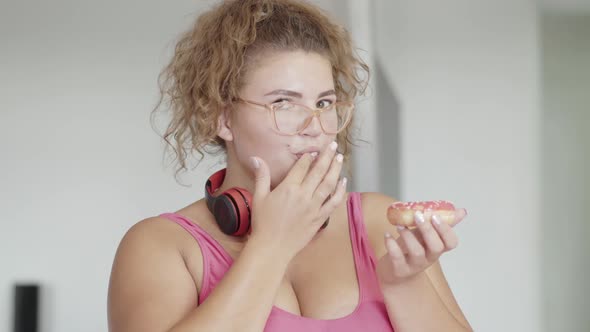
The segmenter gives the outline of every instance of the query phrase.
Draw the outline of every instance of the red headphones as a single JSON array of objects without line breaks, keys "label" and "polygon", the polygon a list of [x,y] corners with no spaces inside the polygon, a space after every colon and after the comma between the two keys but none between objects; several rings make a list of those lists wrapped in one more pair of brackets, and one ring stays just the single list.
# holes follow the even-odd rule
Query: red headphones
[{"label": "red headphones", "polygon": [[[225,234],[235,236],[242,236],[248,234],[251,230],[251,209],[252,195],[248,190],[238,187],[231,188],[213,197],[213,195],[219,188],[222,184],[226,174],[225,168],[216,172],[207,180],[205,190],[205,196],[208,209],[213,215],[220,228]],[[328,225],[329,217],[321,227],[320,232]]]},{"label": "red headphones", "polygon": [[208,208],[215,218],[217,223],[222,231],[226,234],[236,236],[242,236],[250,232],[251,208],[252,194],[245,189],[237,187],[231,188],[213,197],[213,195],[219,188],[222,184],[227,170],[224,168],[213,174],[206,182],[205,195]]}]

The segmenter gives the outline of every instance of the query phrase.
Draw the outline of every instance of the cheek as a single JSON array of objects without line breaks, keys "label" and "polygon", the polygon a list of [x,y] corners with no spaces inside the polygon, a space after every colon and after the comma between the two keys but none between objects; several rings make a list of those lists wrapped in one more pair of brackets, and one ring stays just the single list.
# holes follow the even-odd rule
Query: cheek
[{"label": "cheek", "polygon": [[235,128],[234,133],[234,142],[238,159],[242,162],[249,162],[249,157],[255,155],[263,159],[269,166],[271,174],[281,170],[286,167],[290,168],[294,162],[292,156],[289,151],[289,145],[292,138],[279,135],[270,128],[262,121],[255,122],[253,121],[248,123],[242,122],[239,128]]},{"label": "cheek", "polygon": [[281,182],[295,163],[296,161],[289,149],[292,138],[279,135],[272,131],[269,133],[253,133],[249,149],[253,153],[254,153],[265,161],[269,167],[271,178],[271,188],[273,188]]},{"label": "cheek", "polygon": [[244,152],[253,153],[263,148],[262,144],[266,141],[269,142],[268,137],[272,135],[272,131],[268,130],[267,120],[264,116],[257,114],[253,114],[250,116],[236,117],[232,130],[234,137],[234,142],[238,155]]}]

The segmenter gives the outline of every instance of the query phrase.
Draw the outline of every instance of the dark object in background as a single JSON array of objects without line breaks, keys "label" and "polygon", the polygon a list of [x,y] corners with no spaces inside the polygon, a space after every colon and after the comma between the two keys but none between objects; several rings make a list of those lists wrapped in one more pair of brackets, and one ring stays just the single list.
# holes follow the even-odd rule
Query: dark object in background
[{"label": "dark object in background", "polygon": [[14,288],[14,332],[38,332],[38,315],[39,289],[39,285],[35,284],[16,284]]}]

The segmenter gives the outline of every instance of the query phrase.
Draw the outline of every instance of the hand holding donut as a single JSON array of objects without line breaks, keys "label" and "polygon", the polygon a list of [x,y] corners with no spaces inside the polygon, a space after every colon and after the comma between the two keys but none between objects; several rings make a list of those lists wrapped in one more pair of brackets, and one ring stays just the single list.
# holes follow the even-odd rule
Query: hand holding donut
[{"label": "hand holding donut", "polygon": [[441,222],[444,222],[452,226],[459,222],[466,214],[466,209],[456,209],[452,202],[441,200],[435,201],[402,202],[395,202],[390,205],[387,211],[387,217],[391,224],[397,226],[405,226],[407,227],[416,226],[415,219],[415,212],[421,212],[424,214],[426,219],[430,219],[433,214],[435,214],[439,217]]},{"label": "hand holding donut", "polygon": [[442,254],[455,248],[458,244],[458,239],[452,227],[464,219],[467,214],[466,209],[456,209],[452,203],[447,201],[429,201],[425,202],[396,202],[390,205],[387,210],[387,218],[391,224],[397,226],[400,236],[396,239],[389,233],[385,234],[385,245],[388,252],[378,260],[377,269],[380,282],[384,286],[397,284],[409,279],[423,271],[437,261]]}]

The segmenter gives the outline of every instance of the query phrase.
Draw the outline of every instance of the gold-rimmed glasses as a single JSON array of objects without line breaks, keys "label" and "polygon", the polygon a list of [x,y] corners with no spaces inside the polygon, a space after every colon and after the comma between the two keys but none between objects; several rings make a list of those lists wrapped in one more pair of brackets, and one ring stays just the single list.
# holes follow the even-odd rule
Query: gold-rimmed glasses
[{"label": "gold-rimmed glasses", "polygon": [[255,106],[263,107],[268,110],[271,117],[274,123],[274,128],[279,134],[292,136],[297,135],[307,128],[315,117],[319,118],[320,127],[325,134],[334,135],[342,131],[350,122],[354,108],[354,103],[350,102],[334,102],[325,107],[312,109],[305,105],[293,102],[287,100],[269,104],[260,103],[242,99],[238,99],[238,101]]}]

